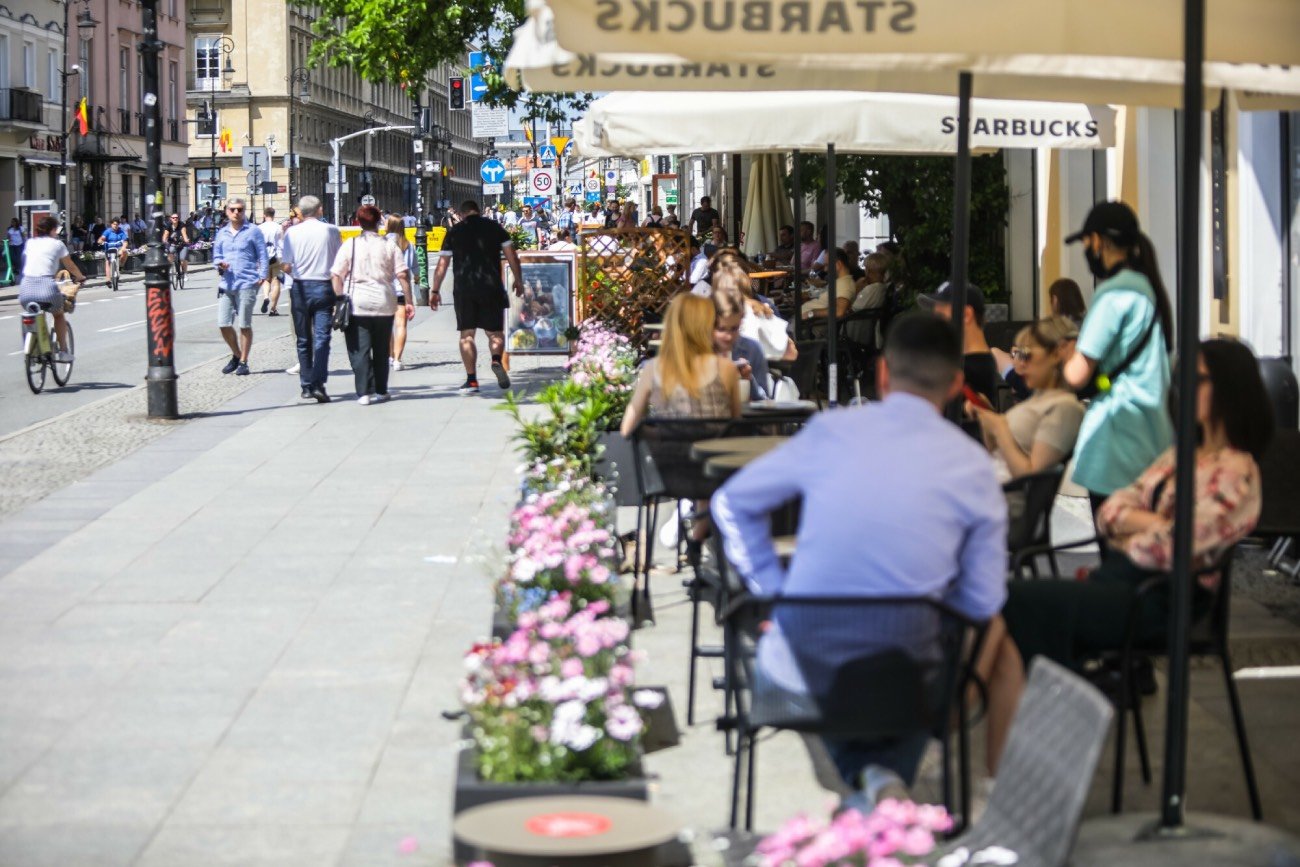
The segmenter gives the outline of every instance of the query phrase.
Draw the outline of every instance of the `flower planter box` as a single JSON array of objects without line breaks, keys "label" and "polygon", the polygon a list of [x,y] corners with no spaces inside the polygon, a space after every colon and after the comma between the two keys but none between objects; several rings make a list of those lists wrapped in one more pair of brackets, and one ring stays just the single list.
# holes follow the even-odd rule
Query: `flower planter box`
[{"label": "flower planter box", "polygon": [[202,264],[209,261],[210,251],[202,250],[195,250],[191,249],[186,251],[186,261],[190,264]]},{"label": "flower planter box", "polygon": [[128,255],[123,263],[122,270],[123,273],[132,273],[141,271],[143,268],[143,257],[134,255]]},{"label": "flower planter box", "polygon": [[[648,781],[642,773],[623,781],[593,781],[574,783],[557,782],[551,783],[497,783],[484,781],[478,776],[472,748],[461,751],[458,762],[454,793],[453,816],[471,808],[501,801],[527,797],[584,795],[625,798],[642,801],[649,801]],[[459,864],[465,864],[477,857],[473,848],[453,840],[454,860]]]},{"label": "flower planter box", "polygon": [[76,260],[78,267],[87,278],[102,277],[104,274],[104,260],[100,259],[93,259],[89,260]]}]

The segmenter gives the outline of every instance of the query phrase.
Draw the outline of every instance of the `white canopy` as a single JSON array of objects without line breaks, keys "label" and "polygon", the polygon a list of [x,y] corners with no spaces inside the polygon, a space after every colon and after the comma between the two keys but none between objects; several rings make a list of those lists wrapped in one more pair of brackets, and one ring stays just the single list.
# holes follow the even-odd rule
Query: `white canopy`
[{"label": "white canopy", "polygon": [[[858,54],[757,55],[739,59],[691,60],[677,54],[611,53],[601,42],[601,53],[567,51],[555,39],[554,12],[543,2],[535,2],[528,19],[517,29],[503,70],[510,87],[541,92],[821,90],[953,94],[959,70],[973,71],[975,97],[1180,107],[1184,66],[1180,60],[1050,56],[1039,54],[1004,57],[958,53],[918,55],[864,53]],[[1208,104],[1215,103],[1222,88],[1243,93],[1242,108],[1285,110],[1300,108],[1300,68],[1269,67],[1256,64],[1209,63],[1205,65]]]},{"label": "white canopy", "polygon": [[[559,43],[567,47],[600,46],[601,51],[613,53],[670,53],[703,59],[749,55],[851,55],[968,53],[974,47],[988,56],[1045,55],[1107,58],[1144,58],[1179,61],[1183,56],[1183,0],[868,0],[548,0],[556,12],[555,30]],[[1300,3],[1295,0],[1206,0],[1206,61],[1300,66]]]},{"label": "white canopy", "polygon": [[[778,153],[798,149],[820,152],[831,142],[842,152],[875,153],[955,154],[957,98],[918,95],[801,91],[768,92],[621,92],[596,100],[574,131],[575,150],[582,156],[635,155],[650,153]],[[982,149],[1047,147],[1051,148],[1092,149],[1114,146],[1116,112],[1108,106],[1018,101],[974,100],[972,106],[972,148]]]}]

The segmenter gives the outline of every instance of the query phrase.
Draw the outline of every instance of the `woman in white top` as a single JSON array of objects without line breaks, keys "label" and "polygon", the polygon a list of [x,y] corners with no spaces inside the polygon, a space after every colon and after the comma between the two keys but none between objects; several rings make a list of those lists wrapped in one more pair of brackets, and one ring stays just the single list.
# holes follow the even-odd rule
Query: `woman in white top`
[{"label": "woman in white top", "polygon": [[[398,309],[394,317],[390,353],[390,364],[393,370],[403,370],[402,357],[406,340],[407,324],[415,315],[414,299],[410,295],[402,293],[401,284],[395,282],[394,290],[397,294]],[[389,216],[385,224],[386,237],[390,243],[396,246],[401,253],[408,270],[409,282],[413,284],[418,277],[415,246],[406,238],[404,221],[401,216]]]},{"label": "woman in white top", "polygon": [[56,336],[59,347],[56,351],[56,360],[63,361],[71,360],[70,354],[66,352],[67,340],[67,329],[64,311],[64,297],[59,289],[55,279],[60,267],[68,272],[77,283],[85,282],[85,277],[73,261],[65,244],[57,237],[58,221],[52,216],[45,216],[36,223],[36,235],[25,243],[25,259],[18,299],[20,308],[25,309],[27,304],[35,303],[47,308],[54,315]]},{"label": "woman in white top", "polygon": [[389,351],[392,337],[394,316],[398,309],[397,286],[410,298],[409,270],[402,252],[377,234],[380,212],[375,206],[365,205],[357,211],[357,220],[362,230],[360,235],[343,242],[330,272],[336,296],[349,296],[341,303],[351,303],[351,318],[344,335],[354,375],[359,404],[365,405],[388,401]]},{"label": "woman in white top", "polygon": [[740,335],[758,343],[765,358],[774,361],[794,361],[798,354],[794,341],[790,338],[787,322],[753,296],[752,284],[747,274],[739,264],[729,265],[724,262],[714,272],[712,278],[712,292],[737,291],[745,298],[744,312],[741,322]]},{"label": "woman in white top", "polygon": [[1027,326],[1018,334],[1011,354],[1017,370],[1033,393],[1030,398],[1018,404],[1005,414],[967,404],[978,420],[987,446],[1004,462],[1009,476],[1013,478],[1039,472],[1067,459],[1073,451],[1084,412],[1083,406],[1064,381],[1063,366],[1078,337],[1078,327],[1066,317],[1051,317]]}]

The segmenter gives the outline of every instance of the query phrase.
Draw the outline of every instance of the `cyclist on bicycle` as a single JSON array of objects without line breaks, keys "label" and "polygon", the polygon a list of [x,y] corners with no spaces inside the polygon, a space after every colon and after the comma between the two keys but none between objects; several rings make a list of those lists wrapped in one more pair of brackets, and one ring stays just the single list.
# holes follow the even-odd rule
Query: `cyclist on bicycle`
[{"label": "cyclist on bicycle", "polygon": [[164,229],[162,241],[172,266],[180,269],[182,287],[184,282],[184,277],[187,272],[187,262],[184,252],[192,241],[189,228],[180,218],[178,213],[172,213]]},{"label": "cyclist on bicycle", "polygon": [[35,303],[54,314],[55,332],[59,348],[56,353],[56,361],[64,362],[73,360],[67,351],[67,328],[64,310],[64,298],[54,278],[62,265],[77,283],[83,283],[86,279],[73,260],[67,247],[58,236],[59,222],[54,216],[46,216],[37,221],[35,235],[25,245],[26,258],[18,298],[20,308],[25,310],[28,303]]},{"label": "cyclist on bicycle", "polygon": [[98,242],[105,250],[106,256],[116,255],[118,269],[120,270],[125,261],[129,247],[129,234],[121,224],[119,218],[113,218],[108,229],[102,233]]}]

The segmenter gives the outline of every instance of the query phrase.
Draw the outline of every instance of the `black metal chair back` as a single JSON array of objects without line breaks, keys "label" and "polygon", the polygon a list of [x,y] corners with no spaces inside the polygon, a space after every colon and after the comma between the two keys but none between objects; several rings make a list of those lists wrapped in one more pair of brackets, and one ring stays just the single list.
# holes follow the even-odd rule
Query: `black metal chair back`
[{"label": "black metal chair back", "polygon": [[1010,480],[1002,486],[1011,512],[1007,543],[1012,577],[1021,577],[1025,568],[1029,569],[1034,577],[1038,577],[1037,559],[1038,553],[1045,553],[1049,560],[1053,577],[1059,577],[1059,570],[1054,554],[1051,550],[1051,515],[1064,473],[1064,464],[1058,464],[1047,469]]},{"label": "black metal chair back", "polygon": [[819,373],[823,365],[826,343],[824,339],[802,341],[797,345],[798,356],[790,369],[790,376],[798,389],[801,398],[808,400],[817,400],[817,388]]}]

